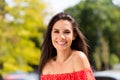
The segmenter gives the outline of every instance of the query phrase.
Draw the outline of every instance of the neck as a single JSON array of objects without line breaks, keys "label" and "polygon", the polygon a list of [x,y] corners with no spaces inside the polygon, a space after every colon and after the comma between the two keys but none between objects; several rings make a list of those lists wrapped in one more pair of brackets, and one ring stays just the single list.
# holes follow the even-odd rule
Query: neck
[{"label": "neck", "polygon": [[56,62],[62,63],[67,61],[71,54],[72,54],[72,50],[70,49],[66,49],[68,50],[57,50]]}]

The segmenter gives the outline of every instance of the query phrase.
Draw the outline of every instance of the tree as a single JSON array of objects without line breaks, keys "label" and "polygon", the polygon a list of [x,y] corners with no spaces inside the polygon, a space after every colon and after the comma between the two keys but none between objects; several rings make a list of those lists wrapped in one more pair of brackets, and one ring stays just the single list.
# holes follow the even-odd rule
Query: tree
[{"label": "tree", "polygon": [[43,1],[37,0],[14,0],[13,3],[15,5],[9,6],[5,0],[2,0],[2,2],[0,6],[0,39],[0,65],[2,65],[2,67],[0,67],[0,74],[2,74],[8,72],[19,70],[26,71],[32,71],[34,70],[32,66],[35,65],[37,66],[39,62],[38,63],[39,59],[40,53],[40,48],[42,41],[43,38],[42,37],[44,30],[45,30],[43,22],[44,18],[45,14],[44,16],[43,10],[45,9],[45,4],[41,2]]},{"label": "tree", "polygon": [[[120,37],[120,32],[118,32],[118,30],[120,27],[120,22],[119,24],[120,18],[120,7],[116,5],[113,4],[112,0],[94,0],[82,0],[80,3],[73,7],[66,9],[65,12],[67,12],[71,14],[77,21],[80,26],[80,28],[87,38],[89,40],[88,43],[91,48],[90,49],[90,53],[92,53],[92,55],[96,55],[95,56],[91,56],[95,58],[95,64],[94,64],[97,70],[106,69],[108,69],[110,64],[109,60],[110,56],[110,54],[114,53],[120,57],[120,53],[118,52],[120,48],[120,41],[118,41],[119,35]],[[97,65],[97,64],[99,64],[99,69]],[[111,13],[112,11],[112,15]]]}]

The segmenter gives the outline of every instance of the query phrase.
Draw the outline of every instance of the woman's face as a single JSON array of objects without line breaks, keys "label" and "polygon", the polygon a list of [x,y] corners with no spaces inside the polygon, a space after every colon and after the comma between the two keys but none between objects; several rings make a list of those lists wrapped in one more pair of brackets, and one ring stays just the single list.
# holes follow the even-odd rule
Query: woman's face
[{"label": "woman's face", "polygon": [[76,39],[75,38],[73,30],[71,23],[67,20],[60,20],[56,22],[53,26],[51,34],[52,39],[52,43],[54,47],[58,50],[62,50],[69,49],[72,43],[72,40]]}]

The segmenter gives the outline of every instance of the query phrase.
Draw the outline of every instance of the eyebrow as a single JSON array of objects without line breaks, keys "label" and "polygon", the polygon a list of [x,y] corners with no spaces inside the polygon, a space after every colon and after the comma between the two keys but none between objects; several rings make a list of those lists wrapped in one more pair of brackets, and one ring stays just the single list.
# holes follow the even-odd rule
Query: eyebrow
[{"label": "eyebrow", "polygon": [[60,30],[55,28],[54,28],[51,30]]},{"label": "eyebrow", "polygon": [[[55,28],[54,28],[51,30],[60,30]],[[65,31],[71,31],[69,29],[65,29]]]}]

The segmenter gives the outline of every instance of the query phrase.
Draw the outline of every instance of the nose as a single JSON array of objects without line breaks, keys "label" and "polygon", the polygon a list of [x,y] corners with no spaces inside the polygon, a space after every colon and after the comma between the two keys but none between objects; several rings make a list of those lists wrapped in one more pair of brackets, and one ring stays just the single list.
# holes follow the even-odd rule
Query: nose
[{"label": "nose", "polygon": [[62,39],[66,39],[65,38],[64,34],[60,34],[60,36]]}]

